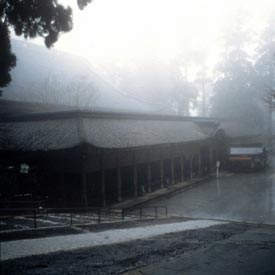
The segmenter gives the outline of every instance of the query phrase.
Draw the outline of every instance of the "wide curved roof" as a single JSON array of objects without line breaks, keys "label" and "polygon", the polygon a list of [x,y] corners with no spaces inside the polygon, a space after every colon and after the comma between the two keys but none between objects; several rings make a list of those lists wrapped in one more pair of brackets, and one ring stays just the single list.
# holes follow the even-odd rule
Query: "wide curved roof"
[{"label": "wide curved roof", "polygon": [[100,148],[123,148],[149,146],[154,145],[182,143],[207,139],[215,133],[218,125],[217,121],[201,118],[146,114],[98,112],[84,111],[64,111],[60,112],[34,113],[22,113],[18,115],[11,115],[0,118],[0,150],[15,151],[48,151],[72,148],[84,143]]}]

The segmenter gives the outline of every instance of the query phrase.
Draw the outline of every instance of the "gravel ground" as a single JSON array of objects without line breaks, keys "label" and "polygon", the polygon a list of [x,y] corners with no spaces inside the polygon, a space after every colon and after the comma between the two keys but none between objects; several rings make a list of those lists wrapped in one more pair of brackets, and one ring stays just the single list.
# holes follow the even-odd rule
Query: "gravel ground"
[{"label": "gravel ground", "polygon": [[2,274],[8,275],[17,274],[43,275],[48,274],[119,274],[134,269],[164,260],[171,260],[186,253],[191,253],[199,249],[205,248],[216,242],[228,239],[235,234],[239,234],[247,230],[250,226],[241,224],[226,224],[224,225],[214,226],[203,229],[191,230],[157,236],[142,240],[138,239],[134,241],[117,244],[100,246],[91,248],[86,248],[65,252],[59,252],[46,255],[36,256],[13,260],[6,261],[2,263]]}]

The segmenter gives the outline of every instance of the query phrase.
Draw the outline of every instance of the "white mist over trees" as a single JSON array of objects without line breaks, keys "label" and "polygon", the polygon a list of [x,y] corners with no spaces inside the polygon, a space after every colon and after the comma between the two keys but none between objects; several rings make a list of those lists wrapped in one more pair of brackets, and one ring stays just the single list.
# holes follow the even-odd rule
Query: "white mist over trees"
[{"label": "white mist over trees", "polygon": [[80,109],[91,108],[95,103],[98,98],[100,93],[96,86],[92,82],[90,77],[86,75],[79,75],[73,79],[67,81],[61,82],[62,75],[54,74],[50,74],[41,82],[32,84],[28,86],[28,91],[22,91],[21,96],[22,102],[26,97],[26,93],[34,101],[41,103],[56,104],[64,105],[73,107],[75,110]]},{"label": "white mist over trees", "polygon": [[[35,83],[36,79],[29,81],[31,88],[22,86],[21,92],[26,94],[34,93],[30,100],[36,98],[40,101],[55,102],[72,105],[105,100],[96,95],[95,90],[99,90],[99,95],[106,90],[119,94],[118,99],[126,98],[151,107],[145,109],[165,113],[187,115],[214,116],[220,118],[238,119],[252,126],[263,126],[266,121],[267,108],[263,99],[274,89],[274,58],[275,15],[269,20],[256,10],[256,6],[262,11],[266,1],[261,5],[246,1],[236,5],[237,1],[204,1],[196,0],[185,4],[181,1],[131,1],[118,0],[116,3],[105,0],[95,2],[80,13],[76,0],[68,2],[63,0],[64,5],[69,3],[74,12],[74,30],[60,38],[55,44],[60,49],[74,52],[84,57],[87,62],[91,61],[92,67],[97,76],[92,75],[89,70],[80,76],[85,76],[85,81],[79,85],[83,80],[76,72],[76,66],[65,66],[61,63],[52,69],[51,74],[45,74],[39,85]],[[14,68],[14,80],[8,88],[3,89],[5,97],[13,88],[19,94],[19,87],[23,82],[19,81],[22,74]],[[71,67],[73,77],[69,80],[59,74],[63,68]],[[244,12],[232,13],[242,5]],[[99,88],[97,82],[108,82]],[[39,61],[31,61],[41,64],[42,56]],[[266,19],[266,28],[262,27]],[[47,80],[50,76],[56,80]],[[222,32],[218,40],[215,38]],[[49,53],[54,56],[52,49]],[[223,28],[227,22],[227,29]],[[255,22],[261,22],[257,26]]]},{"label": "white mist over trees", "polygon": [[[264,103],[264,98],[269,91],[274,89],[275,79],[274,69],[275,55],[274,43],[275,35],[274,23],[272,21],[268,22],[261,35],[255,40],[253,40],[253,34],[252,30],[246,29],[242,20],[236,20],[235,24],[232,28],[229,33],[225,34],[224,41],[224,50],[221,60],[216,69],[216,78],[214,82],[213,91],[212,104],[210,108],[210,114],[214,116],[238,120],[246,123],[252,127],[263,127],[265,124],[267,109]],[[247,49],[254,45],[255,49],[254,54],[249,54]]]},{"label": "white mist over trees", "polygon": [[158,104],[160,112],[188,115],[195,111],[197,115],[205,115],[241,121],[252,127],[265,128],[267,109],[264,99],[269,92],[275,88],[275,22],[274,17],[267,21],[261,33],[257,33],[247,22],[249,18],[245,13],[239,12],[231,20],[220,38],[222,46],[219,60],[213,70],[207,65],[207,53],[195,51],[183,51],[170,60],[160,62],[156,57],[149,61],[147,66],[140,67],[133,60],[130,67],[119,64],[115,74],[109,74],[110,78],[117,88],[144,101]]},{"label": "white mist over trees", "polygon": [[182,115],[189,115],[190,108],[193,108],[196,104],[196,99],[198,95],[198,91],[193,83],[187,80],[183,73],[183,70],[181,64],[175,63],[165,64],[152,61],[144,67],[134,67],[126,72],[115,70],[118,74],[112,76],[113,83],[119,91],[120,90],[129,96],[137,98],[137,99],[148,103],[155,107],[159,112],[166,113],[172,113]]},{"label": "white mist over trees", "polygon": [[247,46],[251,43],[249,30],[245,29],[239,17],[233,24],[229,32],[224,34],[223,40],[224,42],[224,50],[222,53],[222,58],[216,68],[216,79],[214,83],[212,100],[211,113],[214,116],[235,119],[250,123],[251,124],[259,125],[262,118],[258,108],[257,86],[255,80],[255,72],[252,59],[246,50]]}]

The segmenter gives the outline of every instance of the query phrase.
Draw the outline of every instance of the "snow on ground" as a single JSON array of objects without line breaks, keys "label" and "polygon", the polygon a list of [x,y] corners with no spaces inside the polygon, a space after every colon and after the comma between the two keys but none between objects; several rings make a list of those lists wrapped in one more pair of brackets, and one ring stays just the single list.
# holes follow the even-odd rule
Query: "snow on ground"
[{"label": "snow on ground", "polygon": [[[38,214],[36,220],[37,228],[45,228],[51,226],[69,226],[72,221],[72,225],[91,224],[98,224],[99,222],[97,214],[92,214],[88,215],[84,214],[72,214],[74,215],[63,213],[65,214]],[[24,229],[30,229],[34,228],[34,221],[33,217],[29,216],[15,216],[8,219],[0,220],[0,233],[11,232],[15,232]],[[120,221],[120,222],[125,221],[138,220],[140,219],[139,215],[124,215],[123,220],[121,214],[104,215],[102,214],[100,218],[100,223],[108,223]],[[142,219],[149,219],[153,217],[148,215],[149,216],[143,216]]]},{"label": "snow on ground", "polygon": [[3,242],[2,245],[1,256],[2,260],[14,259],[34,255],[45,254],[60,251],[67,251],[82,248],[92,247],[101,245],[105,245],[130,241],[138,239],[143,239],[164,234],[188,230],[204,228],[211,226],[226,223],[222,222],[207,220],[198,220],[196,221],[188,221],[176,223],[156,225],[123,229],[109,230],[101,232],[89,233],[61,236],[33,239]]}]

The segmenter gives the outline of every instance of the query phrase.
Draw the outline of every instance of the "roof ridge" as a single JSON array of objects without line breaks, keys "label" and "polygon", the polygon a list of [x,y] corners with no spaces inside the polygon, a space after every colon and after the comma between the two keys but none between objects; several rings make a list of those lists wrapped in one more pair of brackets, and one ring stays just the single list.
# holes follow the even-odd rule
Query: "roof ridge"
[{"label": "roof ridge", "polygon": [[64,119],[81,117],[82,118],[99,118],[120,119],[138,119],[161,120],[183,121],[200,122],[208,122],[217,123],[218,119],[214,118],[198,117],[184,116],[165,114],[138,113],[132,112],[115,112],[99,111],[77,110],[65,110],[67,111],[49,112],[41,112],[24,114],[16,115],[8,115],[0,117],[0,121],[9,121],[7,122],[16,121],[40,120],[53,119]]}]

